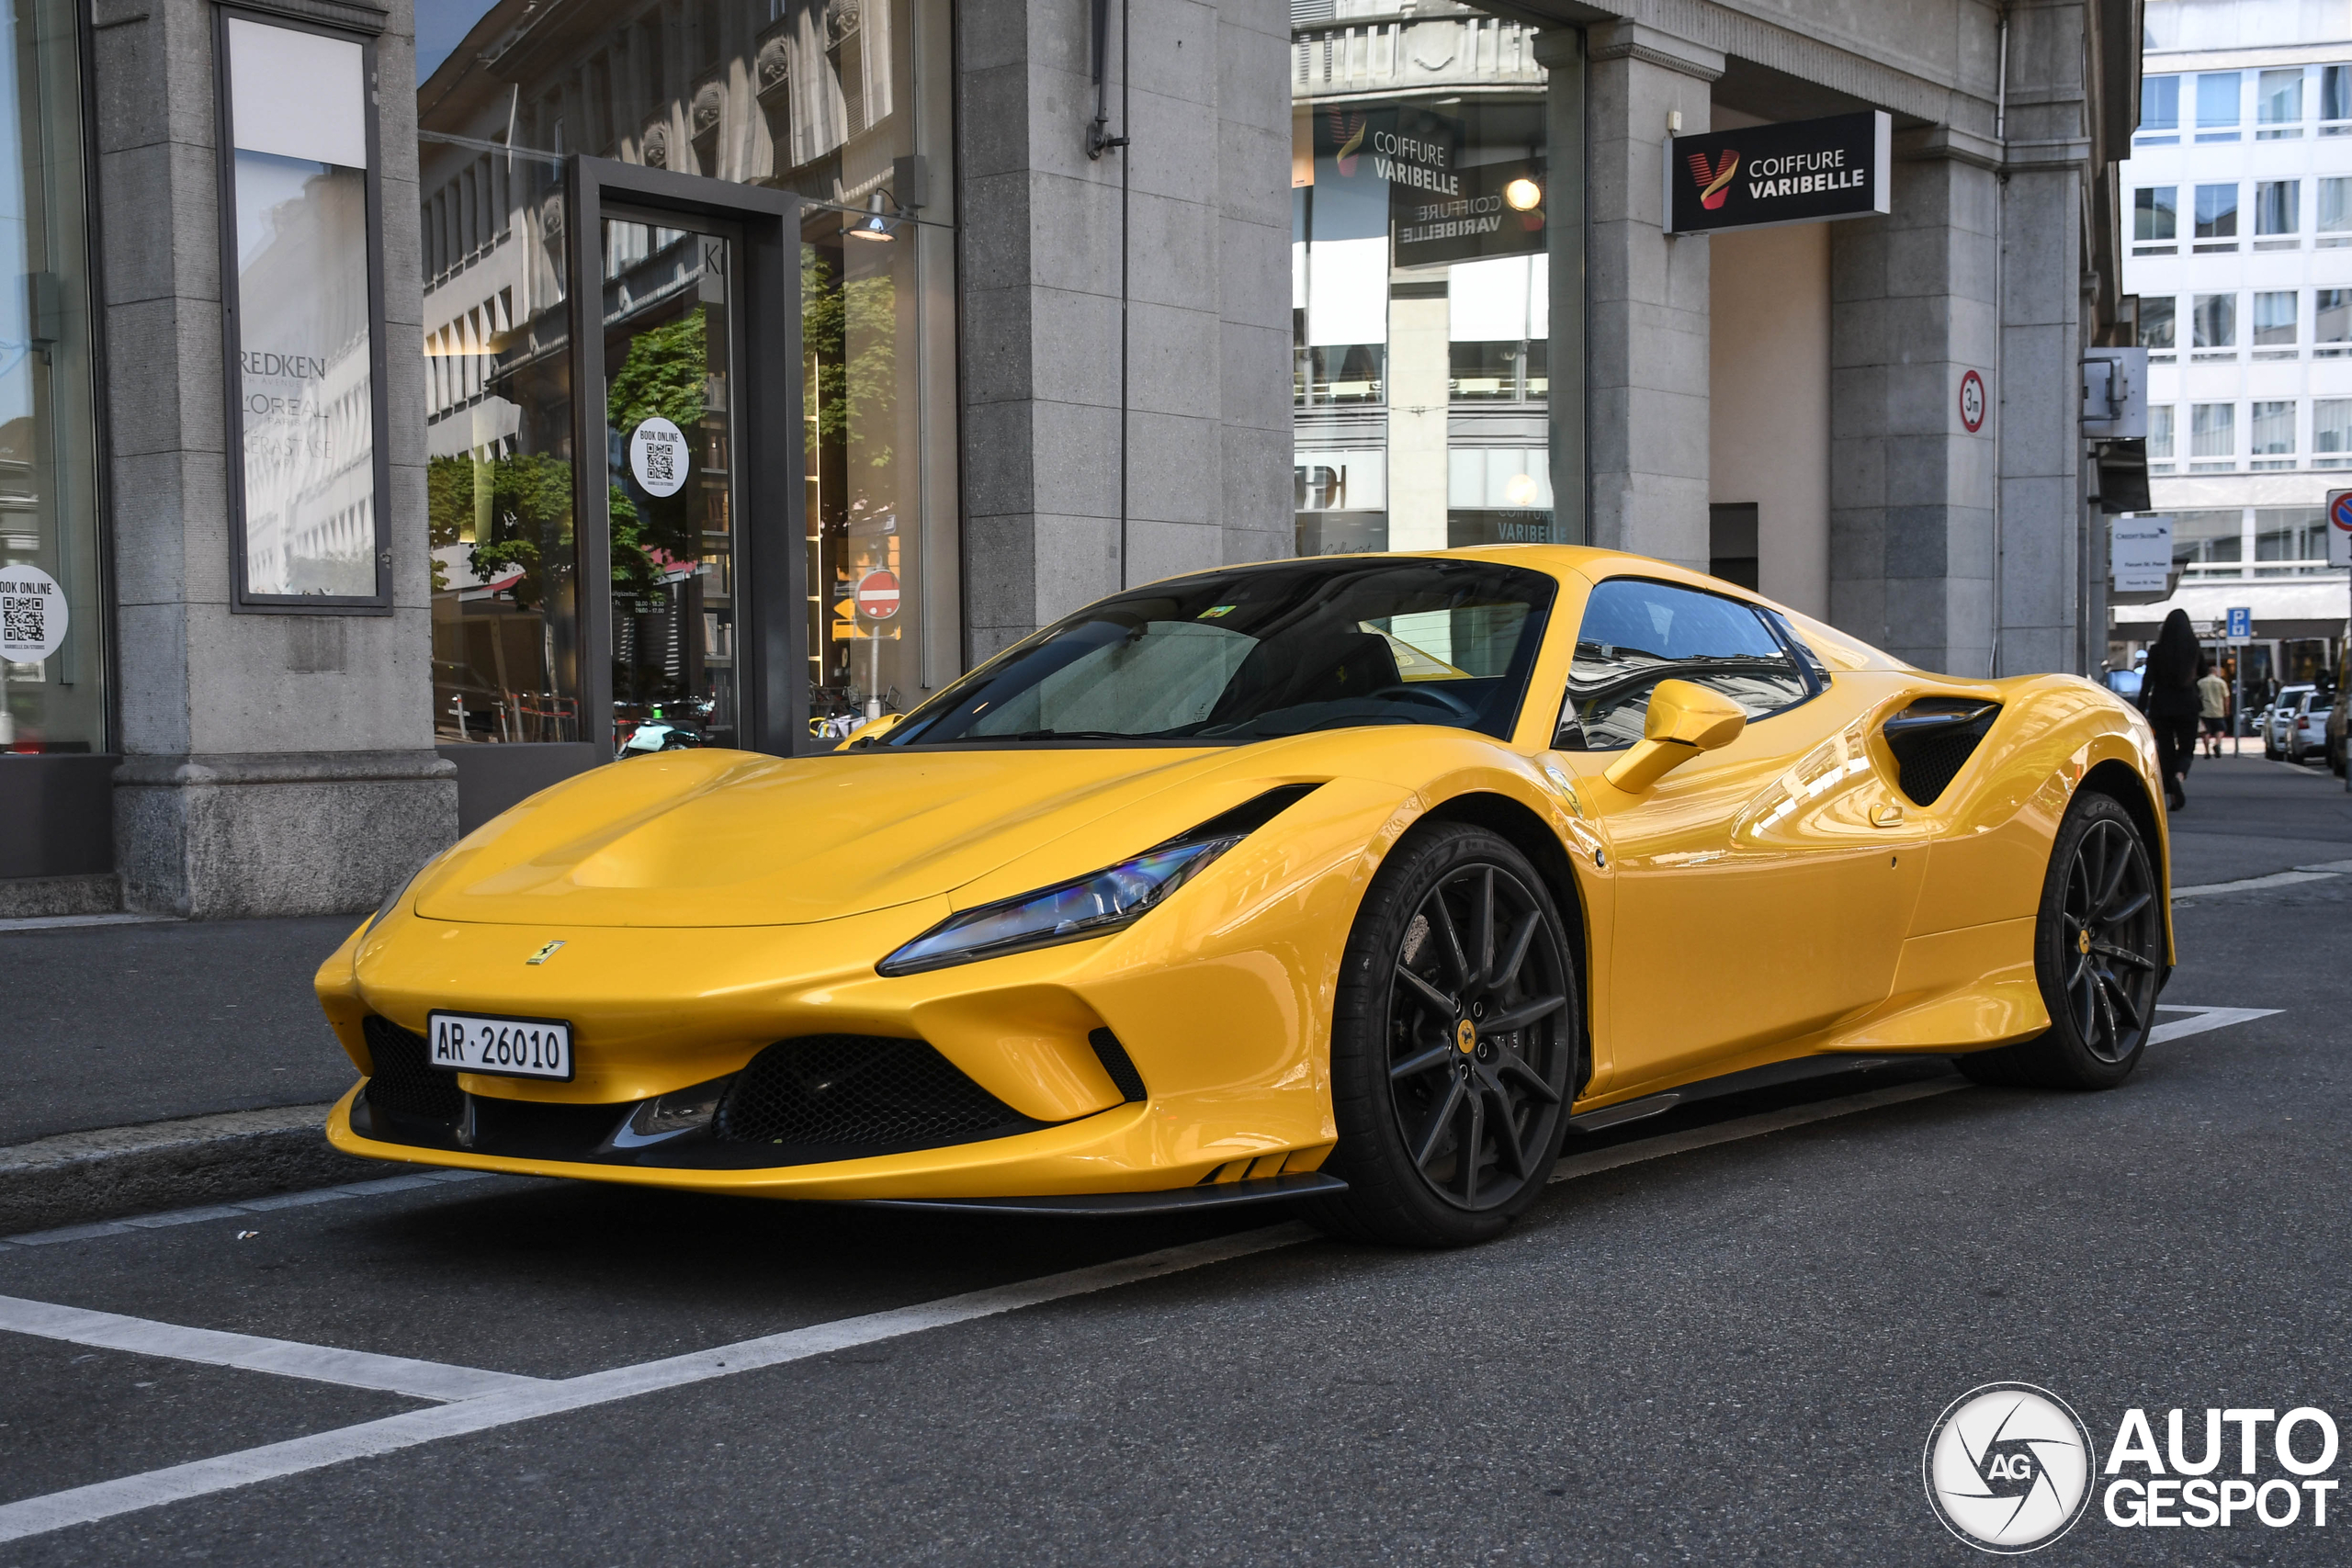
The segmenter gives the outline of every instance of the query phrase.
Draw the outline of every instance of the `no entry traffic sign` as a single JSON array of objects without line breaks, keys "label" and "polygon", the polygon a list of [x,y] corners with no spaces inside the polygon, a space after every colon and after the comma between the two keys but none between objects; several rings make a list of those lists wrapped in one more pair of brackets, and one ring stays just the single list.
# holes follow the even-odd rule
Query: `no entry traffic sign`
[{"label": "no entry traffic sign", "polygon": [[854,591],[856,614],[870,620],[884,621],[895,616],[900,607],[901,594],[899,581],[895,573],[888,570],[876,570],[867,573],[859,580]]}]

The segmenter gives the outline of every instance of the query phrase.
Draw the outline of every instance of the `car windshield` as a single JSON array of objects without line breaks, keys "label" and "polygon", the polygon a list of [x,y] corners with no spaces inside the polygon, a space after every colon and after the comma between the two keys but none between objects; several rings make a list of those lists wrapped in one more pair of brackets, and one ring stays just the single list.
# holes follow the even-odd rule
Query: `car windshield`
[{"label": "car windshield", "polygon": [[1115,743],[1234,744],[1333,728],[1435,723],[1506,738],[1517,715],[1555,589],[1552,578],[1528,570],[1467,560],[1351,557],[1204,573],[1136,590],[1094,604],[1026,640],[926,703],[874,745]]}]

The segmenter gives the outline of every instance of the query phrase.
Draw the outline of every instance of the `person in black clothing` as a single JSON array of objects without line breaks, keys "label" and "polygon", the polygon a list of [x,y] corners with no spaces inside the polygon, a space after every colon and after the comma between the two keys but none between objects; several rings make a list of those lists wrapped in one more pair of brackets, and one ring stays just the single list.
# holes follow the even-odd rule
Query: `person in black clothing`
[{"label": "person in black clothing", "polygon": [[2194,754],[2201,702],[2196,683],[2201,650],[2189,619],[2182,609],[2169,613],[2149,654],[2143,675],[2141,704],[2154,731],[2168,806],[2175,811],[2186,807],[2185,777]]}]

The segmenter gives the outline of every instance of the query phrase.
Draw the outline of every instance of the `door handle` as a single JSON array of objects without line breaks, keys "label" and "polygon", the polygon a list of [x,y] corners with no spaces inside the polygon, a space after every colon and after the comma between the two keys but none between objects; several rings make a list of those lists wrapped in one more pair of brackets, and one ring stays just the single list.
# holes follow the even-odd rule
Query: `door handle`
[{"label": "door handle", "polygon": [[1904,819],[1903,808],[1898,805],[1890,802],[1877,804],[1870,807],[1869,818],[1873,827],[1884,829],[1898,826]]}]

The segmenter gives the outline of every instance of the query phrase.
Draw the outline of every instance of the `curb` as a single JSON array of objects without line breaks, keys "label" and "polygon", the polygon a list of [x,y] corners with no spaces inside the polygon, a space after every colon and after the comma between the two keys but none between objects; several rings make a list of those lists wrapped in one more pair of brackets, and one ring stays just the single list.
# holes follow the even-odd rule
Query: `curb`
[{"label": "curb", "polygon": [[181,1120],[68,1134],[0,1148],[0,1235],[54,1228],[203,1202],[227,1202],[285,1191],[344,1184],[384,1173],[383,1164],[345,1155],[328,1145],[322,1128],[332,1105],[321,1104],[211,1114]]}]

